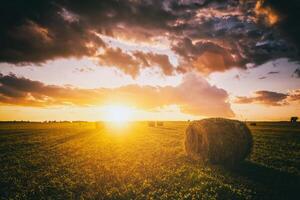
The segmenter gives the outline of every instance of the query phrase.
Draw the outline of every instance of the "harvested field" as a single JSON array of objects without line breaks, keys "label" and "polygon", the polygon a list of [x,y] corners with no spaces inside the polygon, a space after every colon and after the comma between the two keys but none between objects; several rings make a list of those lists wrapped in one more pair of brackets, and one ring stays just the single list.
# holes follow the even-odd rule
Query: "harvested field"
[{"label": "harvested field", "polygon": [[233,170],[228,170],[218,166],[204,165],[187,157],[184,147],[184,132],[189,123],[185,122],[164,122],[164,128],[148,127],[147,122],[129,124],[123,127],[116,127],[106,124],[101,124],[96,127],[94,123],[50,123],[46,124],[36,123],[21,123],[0,124],[0,199],[44,199],[77,199],[81,198],[90,199],[245,199],[296,199],[300,194],[300,126],[291,126],[287,123],[267,123],[257,122],[257,126],[249,126],[252,132],[254,142],[253,151],[250,157],[240,168]]}]

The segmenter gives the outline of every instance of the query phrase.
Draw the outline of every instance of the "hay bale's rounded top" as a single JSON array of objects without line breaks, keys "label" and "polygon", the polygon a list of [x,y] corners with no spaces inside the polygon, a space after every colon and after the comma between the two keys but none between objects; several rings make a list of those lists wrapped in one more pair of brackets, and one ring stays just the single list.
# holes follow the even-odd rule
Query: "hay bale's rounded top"
[{"label": "hay bale's rounded top", "polygon": [[[218,132],[218,133],[222,132],[226,132],[226,134],[228,134],[226,130],[228,130],[228,128],[233,129],[237,128],[239,131],[239,129],[243,131],[250,132],[250,131],[246,124],[243,122],[236,120],[229,119],[223,118],[207,118],[205,119],[193,121],[189,124],[192,125],[202,125],[200,126],[204,129],[202,130],[208,130],[212,131],[214,130]],[[221,126],[221,130],[220,128]]]},{"label": "hay bale's rounded top", "polygon": [[204,119],[198,121],[194,121],[190,123],[186,131],[186,136],[185,145],[187,153],[192,157],[196,158],[213,163],[227,164],[231,165],[236,163],[242,160],[250,153],[252,145],[252,138],[251,133],[249,129],[246,124],[240,121],[222,118],[210,118]]}]

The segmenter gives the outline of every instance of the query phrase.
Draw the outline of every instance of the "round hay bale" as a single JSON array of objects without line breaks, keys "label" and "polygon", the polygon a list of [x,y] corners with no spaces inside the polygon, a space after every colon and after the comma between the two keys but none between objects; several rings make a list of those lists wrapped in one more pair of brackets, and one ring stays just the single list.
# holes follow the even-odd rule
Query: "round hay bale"
[{"label": "round hay bale", "polygon": [[151,121],[149,121],[148,124],[149,127],[155,127],[155,122]]},{"label": "round hay bale", "polygon": [[157,121],[156,125],[159,126],[163,126],[165,124],[161,121]]},{"label": "round hay bale", "polygon": [[187,153],[191,158],[203,161],[204,163],[219,164],[226,166],[232,166],[236,165],[246,158],[250,154],[252,147],[253,142],[251,133],[249,129],[245,123],[235,120],[226,119],[222,118],[211,118],[198,121],[194,121],[190,123],[186,130],[185,141],[185,148]]}]

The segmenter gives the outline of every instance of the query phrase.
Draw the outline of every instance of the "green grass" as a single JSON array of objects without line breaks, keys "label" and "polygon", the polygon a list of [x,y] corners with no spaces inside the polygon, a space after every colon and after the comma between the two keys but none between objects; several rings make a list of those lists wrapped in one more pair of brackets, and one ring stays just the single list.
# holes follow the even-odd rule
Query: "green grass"
[{"label": "green grass", "polygon": [[0,199],[297,199],[300,195],[300,128],[286,123],[257,123],[257,126],[250,126],[254,139],[254,148],[250,158],[238,168],[229,170],[218,166],[205,166],[188,158],[185,153],[183,144],[186,122],[166,122],[163,127],[148,127],[146,123],[131,123],[126,127],[118,127],[104,124],[97,127],[94,123],[53,123],[49,124],[31,123],[0,123]]}]

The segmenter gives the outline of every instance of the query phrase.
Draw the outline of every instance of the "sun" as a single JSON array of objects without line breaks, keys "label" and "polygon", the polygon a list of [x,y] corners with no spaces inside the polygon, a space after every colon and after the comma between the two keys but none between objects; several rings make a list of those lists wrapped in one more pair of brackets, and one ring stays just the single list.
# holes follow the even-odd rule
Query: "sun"
[{"label": "sun", "polygon": [[110,105],[105,107],[106,115],[106,117],[105,117],[107,121],[116,122],[123,122],[130,121],[131,119],[133,110],[129,107],[117,105]]}]

